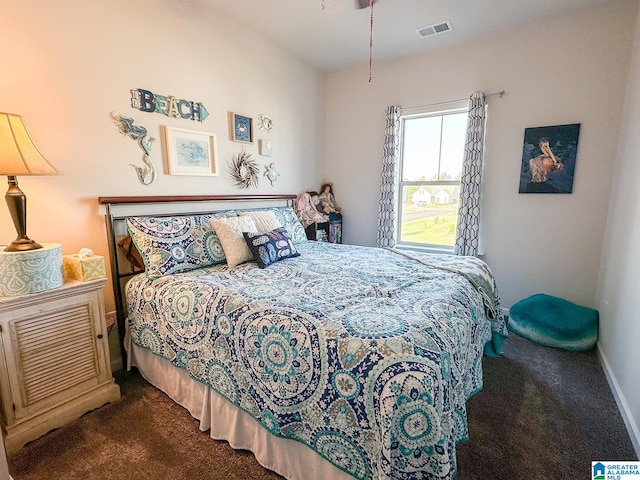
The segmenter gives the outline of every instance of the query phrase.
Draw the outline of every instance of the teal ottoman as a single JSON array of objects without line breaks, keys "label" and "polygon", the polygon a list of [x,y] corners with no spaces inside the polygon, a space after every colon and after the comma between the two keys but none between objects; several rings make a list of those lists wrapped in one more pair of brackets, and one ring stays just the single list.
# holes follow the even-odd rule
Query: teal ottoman
[{"label": "teal ottoman", "polygon": [[544,294],[536,294],[514,304],[509,311],[509,329],[518,335],[542,345],[574,351],[589,350],[595,346],[598,336],[598,325],[599,315],[597,310],[581,306],[560,298]]}]

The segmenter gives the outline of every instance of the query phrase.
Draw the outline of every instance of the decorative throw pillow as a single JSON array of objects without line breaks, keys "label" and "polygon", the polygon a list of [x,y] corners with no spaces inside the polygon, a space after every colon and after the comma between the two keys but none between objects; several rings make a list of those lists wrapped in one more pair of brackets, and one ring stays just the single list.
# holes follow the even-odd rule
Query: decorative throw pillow
[{"label": "decorative throw pillow", "polygon": [[292,207],[282,207],[274,209],[274,212],[281,221],[283,226],[287,231],[294,243],[299,243],[308,241],[304,228],[300,222]]},{"label": "decorative throw pillow", "polygon": [[126,219],[126,225],[137,249],[142,257],[148,277],[153,279],[165,275],[187,271],[206,266],[224,263],[225,259],[223,248],[209,221],[213,218],[235,216],[236,211],[226,211],[214,214],[159,217],[130,217]]},{"label": "decorative throw pillow", "polygon": [[144,271],[144,261],[142,257],[136,247],[131,236],[132,235],[127,235],[119,241],[117,245],[121,248],[124,254],[126,259],[130,262],[131,266]]},{"label": "decorative throw pillow", "polygon": [[221,243],[229,267],[233,267],[253,259],[253,255],[244,240],[243,232],[258,233],[256,226],[251,217],[247,216],[238,216],[227,218],[211,219],[211,224],[217,235]]},{"label": "decorative throw pillow", "polygon": [[258,233],[266,233],[282,226],[280,221],[272,210],[256,210],[252,211],[242,211],[238,212],[238,216],[248,216],[252,218],[257,229]]},{"label": "decorative throw pillow", "polygon": [[278,220],[280,226],[286,229],[290,237],[295,244],[308,241],[304,228],[300,222],[292,207],[271,207],[273,208],[251,210],[243,212],[244,213],[262,212],[269,211],[273,212]]},{"label": "decorative throw pillow", "polygon": [[260,268],[265,268],[270,265],[286,258],[296,257],[300,255],[286,229],[280,227],[269,232],[256,234],[248,233],[243,233],[246,243],[251,251],[254,259]]}]

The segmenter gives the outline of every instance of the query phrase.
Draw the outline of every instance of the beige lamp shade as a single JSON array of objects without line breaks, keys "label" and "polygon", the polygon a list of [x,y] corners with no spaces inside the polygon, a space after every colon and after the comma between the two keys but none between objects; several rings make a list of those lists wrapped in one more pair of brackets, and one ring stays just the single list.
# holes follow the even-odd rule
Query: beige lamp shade
[{"label": "beige lamp shade", "polygon": [[23,175],[56,175],[61,173],[45,159],[31,138],[25,127],[21,115],[0,112],[0,175],[16,176]]},{"label": "beige lamp shade", "polygon": [[37,148],[23,124],[22,117],[18,115],[0,112],[0,175],[7,175],[8,187],[5,199],[17,233],[17,238],[3,250],[7,252],[20,252],[42,248],[42,246],[27,236],[26,197],[18,185],[17,176],[28,175],[55,175],[61,173],[47,161]]}]

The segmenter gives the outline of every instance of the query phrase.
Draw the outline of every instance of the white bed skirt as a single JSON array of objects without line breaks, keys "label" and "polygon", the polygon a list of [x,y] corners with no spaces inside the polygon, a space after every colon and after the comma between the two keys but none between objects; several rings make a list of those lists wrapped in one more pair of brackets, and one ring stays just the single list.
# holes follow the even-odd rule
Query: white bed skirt
[{"label": "white bed skirt", "polygon": [[274,436],[265,429],[251,416],[233,405],[214,391],[201,383],[191,379],[186,371],[175,367],[167,360],[155,355],[148,350],[129,345],[128,366],[135,366],[146,380],[189,411],[192,416],[200,421],[200,431],[210,430],[211,438],[228,441],[233,448],[250,450],[261,465],[291,480],[353,480],[353,477],[338,469],[302,443]]}]

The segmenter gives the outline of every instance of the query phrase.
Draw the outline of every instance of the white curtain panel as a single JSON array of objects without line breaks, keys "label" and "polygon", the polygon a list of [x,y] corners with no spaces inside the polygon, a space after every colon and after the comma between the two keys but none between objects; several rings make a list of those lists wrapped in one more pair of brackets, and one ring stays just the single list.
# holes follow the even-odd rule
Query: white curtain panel
[{"label": "white curtain panel", "polygon": [[459,211],[455,248],[455,255],[469,255],[476,256],[478,252],[480,211],[480,196],[482,165],[483,160],[486,112],[486,100],[483,92],[477,91],[470,98],[463,169],[460,188]]},{"label": "white curtain panel", "polygon": [[394,247],[396,243],[396,215],[398,194],[397,190],[398,186],[398,173],[400,129],[400,107],[396,106],[388,106],[386,113],[386,119],[385,134],[383,150],[383,159],[377,235],[377,247]]}]

